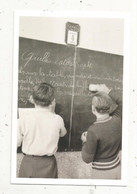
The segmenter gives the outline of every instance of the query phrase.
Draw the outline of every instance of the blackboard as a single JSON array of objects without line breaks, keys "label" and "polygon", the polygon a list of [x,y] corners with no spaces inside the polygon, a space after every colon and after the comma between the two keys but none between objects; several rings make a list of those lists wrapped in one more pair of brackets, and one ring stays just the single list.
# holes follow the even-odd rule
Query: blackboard
[{"label": "blackboard", "polygon": [[64,120],[67,131],[67,135],[59,141],[59,151],[76,151],[81,150],[81,142],[80,137],[82,132],[86,130],[95,120],[95,118],[91,112],[91,94],[88,90],[89,84],[102,83],[106,84],[111,88],[122,90],[123,70],[123,56],[100,52],[71,46],[58,44],[36,40],[20,37],[19,40],[19,61],[18,94],[18,108],[29,108],[34,106],[28,102],[29,97],[31,93],[33,86],[38,83],[45,82],[49,83],[55,87],[55,95],[57,104],[56,107],[56,113],[62,116]]}]

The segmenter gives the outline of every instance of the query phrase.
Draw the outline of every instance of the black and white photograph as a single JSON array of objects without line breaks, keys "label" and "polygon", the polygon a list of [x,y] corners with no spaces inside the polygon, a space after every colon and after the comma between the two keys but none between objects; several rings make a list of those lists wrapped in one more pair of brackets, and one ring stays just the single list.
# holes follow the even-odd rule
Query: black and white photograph
[{"label": "black and white photograph", "polygon": [[101,12],[57,12],[17,11],[14,17],[14,53],[13,86],[12,121],[12,152],[11,177],[12,183],[29,184],[101,185],[126,185],[127,173],[127,147],[128,137],[127,133],[128,121],[128,79],[129,59],[127,46],[128,32],[128,17],[124,14]]}]

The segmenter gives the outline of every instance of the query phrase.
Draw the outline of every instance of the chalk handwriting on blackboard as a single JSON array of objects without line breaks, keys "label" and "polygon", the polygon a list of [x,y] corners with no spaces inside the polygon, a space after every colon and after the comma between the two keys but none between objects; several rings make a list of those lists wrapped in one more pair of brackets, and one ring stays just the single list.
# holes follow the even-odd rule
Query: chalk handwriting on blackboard
[{"label": "chalk handwriting on blackboard", "polygon": [[[38,62],[45,63],[49,64],[52,63],[52,58],[51,60],[52,54],[53,53],[48,52],[50,51],[45,52],[43,56],[40,56],[38,53],[28,52],[29,51],[25,52],[21,55],[21,60],[25,62],[23,67],[21,68],[25,68],[28,64],[29,66],[30,62],[36,61]],[[59,66],[63,66],[72,67],[74,65],[71,58],[66,58],[62,60],[57,60],[53,63],[55,63],[55,65]],[[77,63],[77,67],[80,67],[84,69],[85,68],[91,68],[94,66],[92,65],[96,63],[94,62],[96,61],[92,60],[92,64],[89,60],[87,63]]]},{"label": "chalk handwriting on blackboard", "polygon": [[[57,70],[59,69],[52,69],[52,71],[49,67],[47,71],[44,70],[44,67],[40,66],[37,70],[37,72],[35,71],[27,71],[21,66],[20,65],[19,71],[19,75],[22,75],[19,77],[23,76],[21,77],[23,78],[19,78],[19,92],[28,92],[27,98],[29,98],[29,96],[32,91],[32,87],[36,84],[46,81],[46,77],[47,78],[50,80],[48,82],[55,87],[57,87],[57,92],[59,96],[72,95],[72,89],[74,86],[72,81],[74,76],[73,74],[67,73],[62,69],[64,68]],[[74,95],[79,96],[90,96],[89,92],[88,91],[88,86],[91,81],[95,81],[100,80],[106,82],[104,81],[109,81],[109,83],[117,83],[113,88],[121,90],[121,88],[118,83],[122,83],[122,80],[113,76],[103,77],[102,75],[99,77],[93,75],[92,72],[92,67],[88,73],[89,74],[82,72],[76,73],[75,78],[76,76],[75,88],[79,88],[79,91],[74,90]],[[62,90],[66,88],[71,89],[69,90]],[[86,67],[85,62],[84,67],[84,68],[88,68],[90,67]]]},{"label": "chalk handwriting on blackboard", "polygon": [[58,44],[35,40],[24,38],[20,38],[19,51],[19,55],[18,98],[18,106],[22,108],[32,107],[28,101],[34,85],[42,82],[46,82],[51,84],[55,89],[55,96],[57,104],[58,105],[56,109],[57,113],[61,115],[64,119],[65,125],[68,131],[68,135],[64,141],[59,148],[63,150],[68,150],[67,146],[71,139],[71,146],[69,146],[75,150],[80,150],[81,148],[80,143],[81,145],[80,134],[94,121],[93,115],[91,115],[91,94],[88,89],[89,83],[98,84],[102,83],[106,84],[110,88],[114,88],[122,91],[123,69],[123,57],[121,56],[95,51],[84,49],[78,47],[76,48],[65,45]]},{"label": "chalk handwriting on blackboard", "polygon": [[25,98],[20,97],[19,96],[18,101],[24,104],[25,106],[27,104],[28,100],[29,99]]},{"label": "chalk handwriting on blackboard", "polygon": [[[42,69],[42,67],[39,68],[38,72],[32,71],[34,72],[29,72],[24,70],[22,66],[19,69],[19,73],[23,75],[26,75],[37,76],[37,75],[45,77],[45,76],[50,77],[58,78],[56,77],[58,77],[66,79],[67,78],[73,78],[74,76],[75,75],[69,74],[64,74],[63,70],[54,70],[54,71],[49,69],[47,73],[45,73]],[[114,76],[104,77],[100,76],[100,77],[95,76],[90,73],[89,74],[79,73],[81,74],[76,74],[75,77],[77,78],[84,79],[89,79],[102,80],[106,80],[115,82],[119,82],[122,83],[122,80],[119,78],[115,78]],[[91,71],[92,73],[92,68]]]},{"label": "chalk handwriting on blackboard", "polygon": [[18,70],[19,74],[26,75],[31,75],[36,76],[37,74],[38,73],[34,71],[30,71],[30,72],[24,70],[22,66],[19,67],[19,72]]},{"label": "chalk handwriting on blackboard", "polygon": [[30,61],[34,61],[47,63],[51,63],[50,59],[49,61],[50,53],[49,52],[45,52],[44,55],[45,56],[39,56],[36,54],[32,52],[24,52],[22,55],[21,59],[24,61],[25,61],[24,67],[26,67],[29,63]]}]

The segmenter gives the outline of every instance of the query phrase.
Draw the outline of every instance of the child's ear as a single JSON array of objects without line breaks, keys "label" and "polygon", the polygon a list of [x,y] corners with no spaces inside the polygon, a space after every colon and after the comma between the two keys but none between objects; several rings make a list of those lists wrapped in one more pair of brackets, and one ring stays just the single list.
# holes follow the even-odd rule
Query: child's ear
[{"label": "child's ear", "polygon": [[33,104],[35,104],[34,101],[32,94],[31,96],[30,94],[29,101],[30,102]]},{"label": "child's ear", "polygon": [[51,102],[50,107],[53,112],[55,111],[56,102],[55,99]]},{"label": "child's ear", "polygon": [[56,101],[54,97],[54,105],[56,105]]},{"label": "child's ear", "polygon": [[111,104],[109,112],[109,114],[111,114],[117,109],[118,105],[116,103],[112,103],[114,104]]}]

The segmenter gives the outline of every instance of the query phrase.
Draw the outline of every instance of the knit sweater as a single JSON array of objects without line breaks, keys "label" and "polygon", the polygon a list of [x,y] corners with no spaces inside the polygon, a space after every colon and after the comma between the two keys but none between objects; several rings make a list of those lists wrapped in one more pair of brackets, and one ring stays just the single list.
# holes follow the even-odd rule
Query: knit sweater
[{"label": "knit sweater", "polygon": [[110,115],[109,119],[107,119],[103,121],[97,121],[92,125],[88,128],[87,139],[87,141],[83,144],[82,151],[82,158],[86,163],[95,162],[109,162],[115,159],[119,152],[121,148],[122,130],[122,99],[120,94],[116,91],[112,90],[109,94],[111,98],[115,101],[118,106],[114,112]]}]

